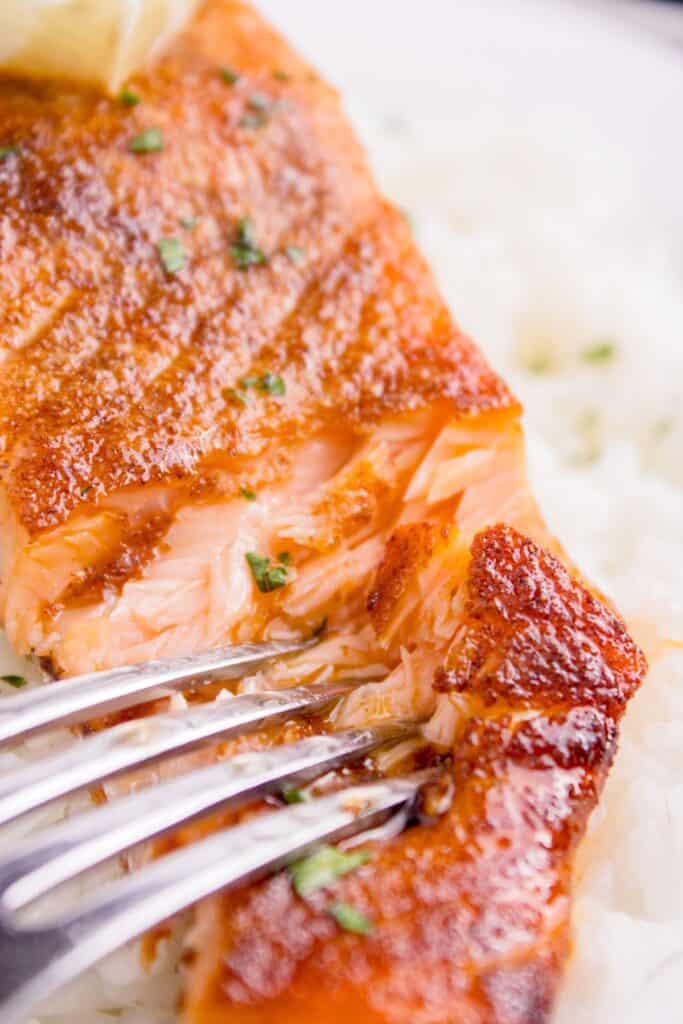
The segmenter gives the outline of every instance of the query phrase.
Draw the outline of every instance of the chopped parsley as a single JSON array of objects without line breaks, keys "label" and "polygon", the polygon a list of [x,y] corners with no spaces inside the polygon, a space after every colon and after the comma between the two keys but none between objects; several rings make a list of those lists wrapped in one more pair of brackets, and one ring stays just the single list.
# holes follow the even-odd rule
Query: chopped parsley
[{"label": "chopped parsley", "polygon": [[584,349],[581,354],[581,358],[585,362],[593,364],[603,364],[611,361],[616,354],[616,347],[614,343],[610,341],[600,341]]},{"label": "chopped parsley", "polygon": [[158,241],[157,247],[162,264],[167,274],[175,274],[184,268],[186,264],[186,252],[184,247],[180,240],[174,237],[163,238]]},{"label": "chopped parsley", "polygon": [[[272,396],[279,397],[285,395],[286,387],[284,379],[280,376],[267,371],[259,376],[245,376],[238,381],[239,388],[226,388],[221,392],[226,400],[246,406],[250,404],[248,391],[253,389]],[[288,553],[283,552],[279,559],[286,565],[289,558]]]},{"label": "chopped parsley", "polygon": [[235,240],[229,248],[237,268],[245,270],[252,266],[266,264],[268,259],[264,252],[257,244],[255,238],[253,220],[249,217],[244,217],[238,222],[236,231]]},{"label": "chopped parsley", "polygon": [[13,144],[15,145],[0,146],[0,164],[9,158],[9,157],[19,155],[21,150],[19,145]]},{"label": "chopped parsley", "polygon": [[287,82],[291,80],[291,75],[285,71],[281,69],[275,69],[273,72],[273,78],[280,81]]},{"label": "chopped parsley", "polygon": [[125,86],[120,92],[118,96],[119,102],[124,106],[129,107],[133,107],[139,104],[141,101],[140,95],[133,90]]},{"label": "chopped parsley", "polygon": [[305,260],[306,254],[304,249],[295,245],[288,245],[285,249],[285,254],[292,263],[296,264],[300,264]]},{"label": "chopped parsley", "polygon": [[550,356],[546,353],[540,352],[533,355],[528,358],[526,366],[529,372],[538,375],[544,374],[550,370],[552,366],[552,362]]},{"label": "chopped parsley", "polygon": [[188,216],[186,217],[180,217],[179,222],[182,227],[187,230],[191,230],[197,225],[199,217],[193,216]]},{"label": "chopped parsley", "polygon": [[244,390],[254,389],[272,396],[283,396],[286,391],[286,385],[284,379],[279,375],[274,374],[268,370],[260,376],[248,376],[241,379],[239,383]]},{"label": "chopped parsley", "polygon": [[372,932],[374,928],[373,922],[363,913],[351,904],[342,902],[336,902],[329,908],[329,912],[340,927],[347,931],[357,934],[366,935]]},{"label": "chopped parsley", "polygon": [[273,105],[270,97],[263,93],[254,93],[247,100],[247,109],[240,119],[239,126],[250,129],[257,129],[264,126],[268,122]]},{"label": "chopped parsley", "polygon": [[259,390],[266,392],[273,396],[284,396],[286,389],[284,379],[280,376],[267,372],[262,377],[258,385]]},{"label": "chopped parsley", "polygon": [[329,886],[339,878],[360,867],[370,859],[370,853],[363,851],[345,853],[333,847],[325,845],[307,858],[291,865],[289,869],[294,888],[299,896],[306,898],[318,890]]},{"label": "chopped parsley", "polygon": [[289,555],[284,563],[280,555],[279,562],[275,562],[267,556],[260,555],[255,552],[247,552],[245,556],[255,582],[259,590],[264,593],[268,593],[285,586],[288,581],[288,569]]},{"label": "chopped parsley", "polygon": [[163,136],[160,128],[156,127],[150,127],[131,139],[129,146],[129,150],[134,153],[139,154],[158,152],[164,149],[164,145]]},{"label": "chopped parsley", "polygon": [[224,83],[232,86],[239,82],[241,75],[232,68],[228,66],[225,66],[220,69],[220,77]]},{"label": "chopped parsley", "polygon": [[245,406],[249,404],[249,396],[242,391],[232,388],[224,388],[222,394],[225,399]]},{"label": "chopped parsley", "polygon": [[256,496],[255,492],[245,485],[241,484],[239,489],[242,496],[248,501],[252,502],[256,500]]},{"label": "chopped parsley", "polygon": [[17,689],[21,688],[27,685],[28,682],[25,677],[13,674],[9,674],[0,676],[0,680]]},{"label": "chopped parsley", "polygon": [[307,792],[299,788],[293,786],[284,788],[281,793],[281,796],[285,803],[290,804],[297,804],[307,802],[310,798]]},{"label": "chopped parsley", "polygon": [[519,352],[519,358],[521,363],[528,372],[538,376],[550,373],[557,367],[557,354],[554,349],[550,338],[528,338],[522,345]]}]

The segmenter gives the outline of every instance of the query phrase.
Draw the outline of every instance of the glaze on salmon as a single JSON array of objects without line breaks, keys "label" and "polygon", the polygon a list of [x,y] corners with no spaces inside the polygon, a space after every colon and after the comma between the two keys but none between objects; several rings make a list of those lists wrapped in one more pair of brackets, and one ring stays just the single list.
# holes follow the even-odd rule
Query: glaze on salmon
[{"label": "glaze on salmon", "polygon": [[[1,607],[7,631],[17,650],[36,653],[65,675],[238,641],[326,632],[316,648],[244,681],[245,690],[353,678],[359,683],[320,729],[397,717],[425,722],[423,739],[376,762],[379,773],[403,768],[398,758],[438,758],[453,799],[432,821],[376,845],[369,863],[309,901],[295,895],[288,874],[199,907],[184,1013],[188,1024],[339,1024],[354,1017],[364,1024],[536,1024],[547,1019],[567,947],[571,856],[613,757],[618,720],[644,672],[644,660],[614,613],[560,562],[527,486],[519,404],[452,320],[399,212],[380,196],[334,92],[244,2],[205,0],[193,22],[151,70],[131,83],[141,102],[134,108],[74,86],[0,79],[0,145],[14,148],[0,164],[0,267]],[[328,911],[332,897],[358,909],[372,925],[364,935],[344,931]]]}]

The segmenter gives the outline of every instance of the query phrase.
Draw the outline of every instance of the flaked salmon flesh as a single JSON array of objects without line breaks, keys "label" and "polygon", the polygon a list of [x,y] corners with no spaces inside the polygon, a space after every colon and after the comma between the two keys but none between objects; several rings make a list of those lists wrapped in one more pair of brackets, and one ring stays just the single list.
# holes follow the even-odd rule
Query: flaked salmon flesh
[{"label": "flaked salmon flesh", "polygon": [[[304,900],[286,874],[203,903],[192,928],[183,1013],[190,1024],[537,1024],[548,1019],[568,950],[572,856],[615,753],[618,722],[646,667],[616,612],[576,575],[542,521],[527,482],[520,405],[451,318],[399,212],[380,195],[334,91],[246,4],[235,0],[205,0],[190,25],[151,69],[130,83],[142,102],[133,107],[73,85],[0,79],[0,144],[13,150],[0,164],[0,278],[1,610],[14,648],[43,658],[61,676],[236,642],[324,632],[317,647],[242,682],[244,690],[351,678],[356,687],[325,722],[296,722],[247,742],[279,743],[307,732],[396,718],[424,722],[422,737],[358,770],[391,773],[419,761],[440,765],[448,796],[429,819],[401,834],[373,840],[370,860]],[[355,929],[329,912],[337,904],[351,908]],[[193,839],[194,826],[170,841]]]}]

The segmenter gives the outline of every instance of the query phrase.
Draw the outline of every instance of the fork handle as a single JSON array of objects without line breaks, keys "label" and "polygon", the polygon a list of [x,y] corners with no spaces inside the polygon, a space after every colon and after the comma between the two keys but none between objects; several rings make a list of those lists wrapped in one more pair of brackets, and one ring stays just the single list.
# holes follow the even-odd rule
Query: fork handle
[{"label": "fork handle", "polygon": [[202,653],[126,666],[111,670],[87,674],[5,698],[0,703],[0,743],[23,738],[41,729],[71,724],[102,714],[168,695],[169,690],[182,689],[192,683],[236,679],[258,670],[274,658],[305,650],[318,642],[315,637],[307,640],[275,641],[267,643],[224,646]]}]

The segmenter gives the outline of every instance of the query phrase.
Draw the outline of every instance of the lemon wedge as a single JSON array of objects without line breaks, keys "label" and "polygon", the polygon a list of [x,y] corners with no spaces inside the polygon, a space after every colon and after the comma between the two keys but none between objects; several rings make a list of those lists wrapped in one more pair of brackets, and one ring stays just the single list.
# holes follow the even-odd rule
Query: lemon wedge
[{"label": "lemon wedge", "polygon": [[197,0],[0,0],[0,69],[29,76],[76,79],[100,86],[112,93],[117,91],[129,76],[139,69],[172,38],[190,16],[197,5]]}]

